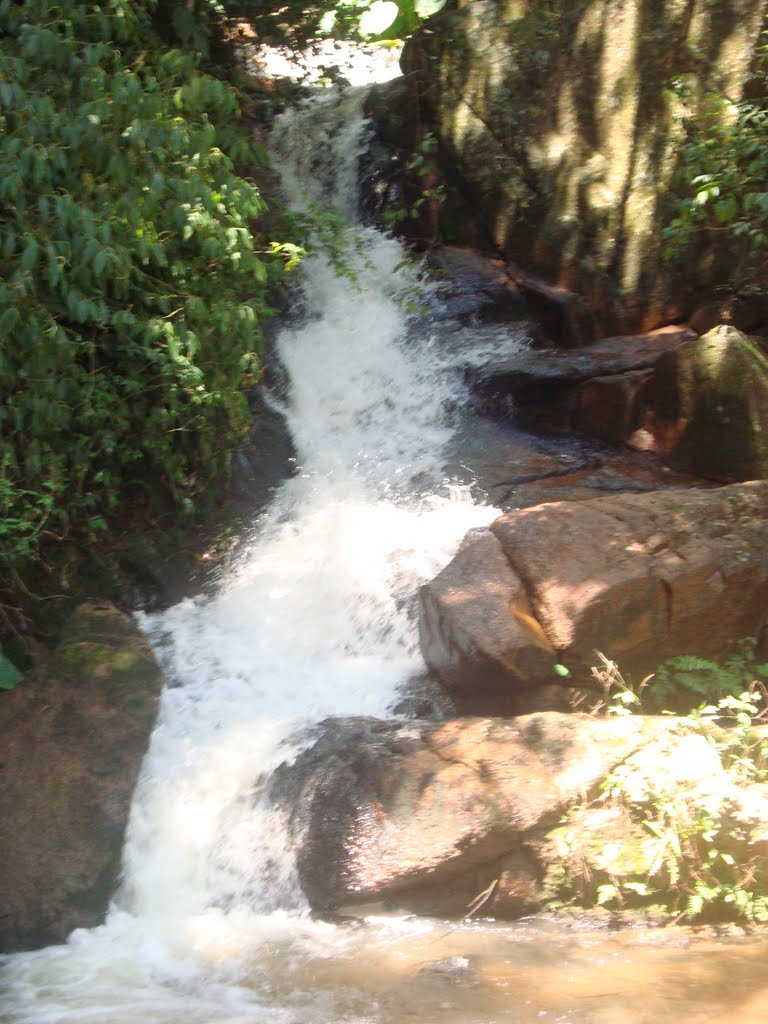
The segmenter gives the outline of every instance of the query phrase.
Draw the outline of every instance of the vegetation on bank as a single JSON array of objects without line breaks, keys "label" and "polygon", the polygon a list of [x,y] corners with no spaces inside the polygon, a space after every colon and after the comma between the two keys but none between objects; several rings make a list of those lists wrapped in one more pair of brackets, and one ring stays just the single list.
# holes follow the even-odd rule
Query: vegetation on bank
[{"label": "vegetation on bank", "polygon": [[558,857],[547,881],[551,906],[598,904],[619,911],[646,909],[678,920],[768,922],[768,893],[766,809],[768,805],[768,664],[757,662],[754,639],[742,640],[722,663],[688,656],[670,659],[635,690],[626,684],[616,663],[602,655],[592,672],[604,692],[600,710],[609,715],[654,714],[669,706],[682,709],[698,699],[697,706],[675,720],[673,730],[636,756],[630,757],[609,774],[596,797],[587,798],[571,807],[551,836]]},{"label": "vegetation on bank", "polygon": [[[721,93],[711,93],[702,115],[689,122],[687,140],[682,149],[676,203],[672,217],[664,230],[665,258],[684,260],[699,239],[706,238],[718,251],[718,264],[723,267],[722,290],[735,295],[768,295],[768,147],[765,142],[768,129],[768,33],[763,33],[763,45],[757,48],[757,62],[745,96],[736,101]],[[676,78],[672,84],[673,92],[685,103],[690,99],[690,87],[685,78]]]},{"label": "vegetation on bank", "polygon": [[264,323],[273,313],[270,302],[276,279],[301,251],[303,225],[293,224],[278,242],[262,233],[266,205],[253,173],[261,178],[266,156],[242,119],[231,67],[221,77],[211,70],[210,53],[229,17],[255,19],[259,36],[305,43],[324,21],[325,30],[383,37],[410,31],[445,0],[343,0],[276,5],[227,1],[113,0],[106,4],[0,0],[0,249],[5,270],[0,288],[0,566],[4,579],[0,612],[9,594],[25,590],[25,573],[49,543],[67,538],[89,548],[126,509],[133,518],[154,504],[188,518],[226,470],[232,451],[249,425],[244,390],[259,379]]},{"label": "vegetation on bank", "polygon": [[0,240],[5,272],[0,292],[0,557],[5,575],[36,555],[43,540],[73,535],[92,539],[128,494],[153,479],[182,512],[189,511],[208,481],[223,470],[232,445],[246,427],[246,405],[240,389],[248,375],[258,373],[262,323],[271,313],[267,296],[270,275],[254,225],[266,208],[255,182],[237,173],[236,167],[253,167],[264,155],[243,130],[233,89],[200,69],[200,55],[163,45],[152,19],[154,4],[115,0],[106,5],[1,0],[0,7]]}]

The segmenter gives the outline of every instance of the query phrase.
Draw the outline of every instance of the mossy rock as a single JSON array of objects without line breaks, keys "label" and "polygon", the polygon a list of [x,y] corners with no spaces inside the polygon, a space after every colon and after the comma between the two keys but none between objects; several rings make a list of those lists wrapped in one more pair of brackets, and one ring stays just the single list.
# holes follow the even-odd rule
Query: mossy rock
[{"label": "mossy rock", "polygon": [[63,941],[72,929],[100,924],[118,883],[120,860],[133,790],[156,716],[163,677],[146,639],[131,618],[107,603],[80,606],[66,623],[60,644],[46,664],[12,691],[0,694],[0,830],[4,839],[3,870],[0,880],[0,950],[13,951]]},{"label": "mossy rock", "polygon": [[768,478],[768,360],[750,339],[730,325],[719,325],[699,339],[686,342],[659,360],[653,377],[640,397],[639,405],[643,407],[641,427],[651,435],[657,450],[665,451],[668,462],[675,469],[722,482],[745,481]]}]

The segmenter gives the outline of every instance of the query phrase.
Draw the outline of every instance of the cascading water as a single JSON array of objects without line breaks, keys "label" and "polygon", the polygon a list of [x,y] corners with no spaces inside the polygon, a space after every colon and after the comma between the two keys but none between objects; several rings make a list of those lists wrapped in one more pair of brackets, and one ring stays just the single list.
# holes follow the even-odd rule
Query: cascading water
[{"label": "cascading water", "polygon": [[[163,614],[141,619],[166,669],[168,684],[133,804],[121,888],[103,928],[75,933],[66,945],[6,958],[1,1019],[16,1024],[246,1024],[377,1024],[559,1021],[624,1022],[680,1020],[679,1003],[651,997],[649,976],[691,1002],[703,981],[683,957],[686,943],[668,945],[585,934],[578,938],[545,922],[503,926],[391,918],[340,925],[311,920],[296,882],[281,823],[261,795],[270,773],[300,747],[303,726],[330,715],[388,715],[402,685],[421,670],[413,612],[415,587],[445,564],[468,528],[489,522],[494,510],[473,504],[466,489],[443,480],[443,454],[452,434],[448,408],[461,402],[461,365],[516,346],[509,332],[442,331],[433,337],[428,314],[409,319],[404,310],[422,287],[397,242],[357,225],[341,245],[351,278],[320,256],[307,260],[300,322],[282,332],[278,353],[291,381],[284,412],[295,439],[300,471],[284,484],[244,554],[213,596],[183,603]],[[293,202],[333,206],[351,217],[356,157],[364,141],[359,94],[286,114],[273,138]],[[760,948],[738,948],[738,965],[701,947],[695,963],[730,982],[759,962]]]},{"label": "cascading water", "polygon": [[[184,1020],[209,1019],[208,999],[189,994],[262,958],[261,944],[283,934],[321,929],[308,921],[278,820],[260,800],[260,786],[274,768],[291,755],[301,726],[332,714],[386,715],[402,683],[420,670],[412,611],[414,587],[444,564],[468,527],[489,521],[490,509],[474,507],[466,491],[443,482],[440,452],[450,433],[443,407],[457,385],[457,354],[441,359],[440,349],[425,330],[410,330],[404,306],[421,288],[398,243],[372,230],[349,226],[338,237],[350,275],[340,276],[322,255],[307,260],[301,324],[283,332],[278,351],[291,383],[285,414],[297,445],[299,473],[286,482],[239,564],[212,598],[184,602],[162,615],[141,618],[167,672],[168,684],[135,797],[124,859],[124,884],[105,927],[75,936],[66,948],[15,958],[9,969],[17,1020],[121,1020],[139,997],[154,1020],[176,1019],[182,999]],[[272,142],[285,171],[286,190],[297,206],[310,201],[350,217],[356,188],[356,160],[364,139],[360,93],[284,115]],[[260,998],[254,990],[245,999],[251,1020]]]}]

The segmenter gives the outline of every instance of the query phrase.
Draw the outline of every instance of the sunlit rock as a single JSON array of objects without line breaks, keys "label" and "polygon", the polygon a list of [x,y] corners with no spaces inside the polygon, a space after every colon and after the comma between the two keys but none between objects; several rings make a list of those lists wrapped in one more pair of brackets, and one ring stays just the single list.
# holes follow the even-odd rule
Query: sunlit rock
[{"label": "sunlit rock", "polygon": [[[543,699],[553,681],[577,688],[595,684],[588,668],[596,662],[595,650],[602,651],[638,682],[668,657],[688,653],[710,658],[724,656],[733,640],[758,633],[768,609],[768,549],[765,544],[768,509],[768,482],[759,481],[716,489],[672,490],[642,494],[622,494],[575,502],[557,502],[509,512],[492,523],[491,534],[470,534],[454,560],[421,592],[421,644],[429,667],[460,700],[472,700],[477,693],[496,694],[496,713],[504,713],[519,699],[530,699],[539,685]],[[570,669],[570,675],[555,680],[553,666],[561,662]]]},{"label": "sunlit rock", "polygon": [[423,912],[465,914],[475,905],[487,912],[513,916],[539,905],[542,839],[568,807],[596,790],[609,771],[654,738],[676,729],[676,720],[635,718],[597,719],[586,716],[540,713],[513,719],[462,719],[441,723],[418,721],[405,724],[367,719],[343,719],[326,722],[315,745],[278,771],[272,784],[272,795],[290,817],[302,887],[314,908],[328,911],[376,900]]},{"label": "sunlit rock", "polygon": [[518,713],[535,708],[557,707],[563,699],[553,669],[556,659],[551,645],[530,614],[525,587],[505,555],[497,538],[486,530],[477,530],[469,534],[449,566],[420,591],[420,639],[425,660],[464,713]]}]

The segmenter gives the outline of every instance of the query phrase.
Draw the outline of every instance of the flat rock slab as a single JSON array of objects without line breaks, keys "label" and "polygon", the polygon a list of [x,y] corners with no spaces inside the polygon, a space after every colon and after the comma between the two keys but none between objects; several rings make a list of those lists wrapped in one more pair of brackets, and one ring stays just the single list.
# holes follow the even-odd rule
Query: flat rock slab
[{"label": "flat rock slab", "polygon": [[650,372],[662,356],[697,336],[689,329],[666,328],[645,334],[612,337],[572,350],[532,351],[467,372],[467,380],[483,411],[513,419],[522,426],[560,430],[579,429],[589,432],[596,418],[592,403],[581,393],[586,383],[602,378],[601,395],[610,389],[606,386],[612,377],[621,378],[622,401],[611,400],[619,409],[610,419],[620,421],[618,425],[598,423],[595,435],[621,444],[631,429],[632,407],[636,393],[644,382],[641,371]]},{"label": "flat rock slab", "polygon": [[674,471],[662,465],[657,456],[627,449],[620,451],[584,438],[567,438],[536,435],[495,419],[473,415],[458,425],[443,471],[446,477],[470,486],[476,498],[504,511],[557,500],[578,500],[623,491],[645,491],[686,486],[702,486],[701,480]]},{"label": "flat rock slab", "polygon": [[650,333],[606,338],[583,347],[566,351],[556,350],[531,352],[477,371],[471,379],[472,387],[481,394],[505,392],[516,397],[522,389],[555,382],[564,383],[576,383],[596,377],[653,367],[662,354],[695,337],[695,333],[685,328],[666,328]]}]

